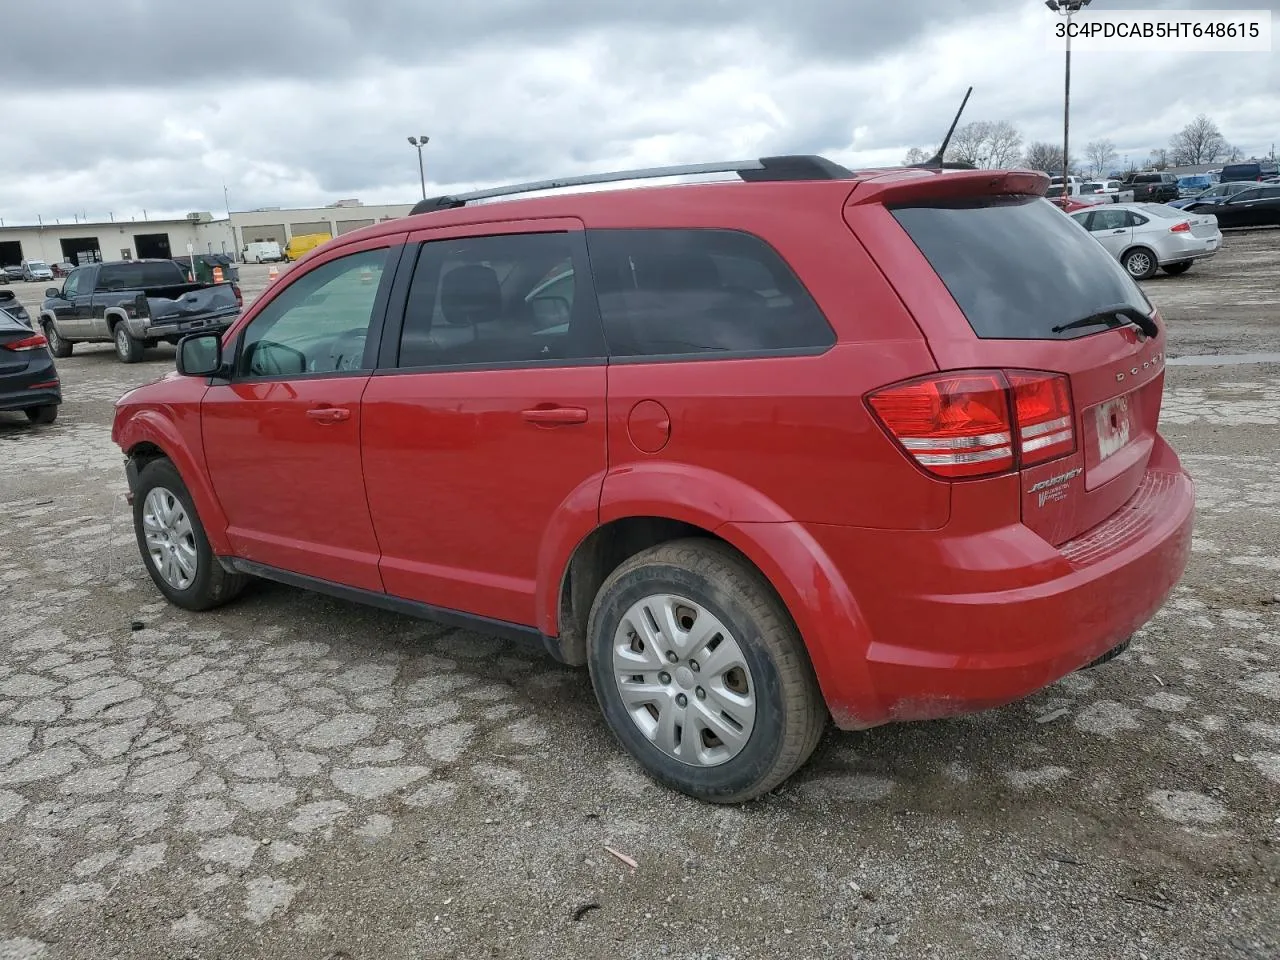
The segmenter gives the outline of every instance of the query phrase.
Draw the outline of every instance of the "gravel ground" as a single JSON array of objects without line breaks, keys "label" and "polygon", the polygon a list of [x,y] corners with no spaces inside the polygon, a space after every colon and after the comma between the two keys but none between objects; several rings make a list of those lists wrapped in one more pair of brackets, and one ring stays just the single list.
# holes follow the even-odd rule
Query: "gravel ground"
[{"label": "gravel ground", "polygon": [[[104,345],[61,362],[68,397],[57,424],[41,429],[0,414],[0,959],[267,956],[278,958],[621,957],[1249,958],[1280,957],[1280,363],[1170,367],[1163,426],[1197,480],[1199,511],[1193,558],[1183,583],[1123,658],[1004,709],[960,719],[827,735],[808,767],[772,796],[741,808],[710,808],[655,787],[619,752],[599,716],[585,676],[508,643],[262,583],[228,609],[194,616],[165,605],[144,573],[130,530],[120,453],[108,439],[112,399],[172,368],[171,348],[125,368]],[[1280,352],[1280,230],[1231,235],[1216,261],[1146,285],[1171,327],[1170,357]],[[247,295],[264,286],[266,268],[244,269]],[[634,871],[605,845],[635,859]]]}]

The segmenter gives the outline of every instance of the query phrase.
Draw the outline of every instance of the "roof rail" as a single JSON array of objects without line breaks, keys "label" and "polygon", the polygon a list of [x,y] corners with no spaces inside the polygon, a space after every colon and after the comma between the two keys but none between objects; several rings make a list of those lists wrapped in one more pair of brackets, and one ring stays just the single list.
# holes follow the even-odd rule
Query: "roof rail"
[{"label": "roof rail", "polygon": [[656,167],[577,176],[516,184],[458,194],[433,197],[422,200],[412,208],[410,215],[462,207],[473,201],[567,187],[669,177],[719,173],[733,173],[748,182],[810,181],[848,179],[854,176],[852,171],[823,157],[807,155],[786,155],[749,160]]}]

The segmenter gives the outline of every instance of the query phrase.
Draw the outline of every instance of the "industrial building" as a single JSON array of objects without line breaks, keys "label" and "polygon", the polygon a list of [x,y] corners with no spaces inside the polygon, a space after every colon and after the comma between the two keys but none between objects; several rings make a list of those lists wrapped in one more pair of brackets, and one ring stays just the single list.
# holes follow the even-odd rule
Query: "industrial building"
[{"label": "industrial building", "polygon": [[235,235],[236,249],[241,251],[247,243],[273,241],[284,247],[293,236],[323,233],[335,236],[380,222],[408,215],[414,204],[380,205],[366,206],[358,200],[342,200],[325,207],[296,209],[262,208],[249,211],[233,211],[230,216]]},{"label": "industrial building", "polygon": [[205,212],[190,213],[183,219],[61,223],[0,227],[0,266],[22,263],[22,259],[39,259],[51,264],[64,261],[75,264],[122,259],[186,257],[188,244],[199,254],[239,254],[249,242],[274,240],[284,247],[293,236],[322,233],[335,236],[379,222],[408,215],[413,204],[365,206],[357,200],[343,200],[325,207],[294,209],[268,208],[231,212],[230,219]]},{"label": "industrial building", "polygon": [[186,257],[188,244],[198,253],[231,253],[237,249],[226,217],[218,219],[206,213],[193,213],[182,219],[61,223],[0,227],[0,266],[20,264],[24,259],[38,259],[50,264],[66,261],[74,264],[125,259]]}]

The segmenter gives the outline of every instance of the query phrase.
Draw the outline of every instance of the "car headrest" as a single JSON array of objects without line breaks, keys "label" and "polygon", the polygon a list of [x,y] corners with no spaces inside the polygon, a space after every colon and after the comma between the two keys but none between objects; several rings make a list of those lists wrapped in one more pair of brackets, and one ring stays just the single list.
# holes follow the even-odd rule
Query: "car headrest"
[{"label": "car headrest", "polygon": [[459,266],[445,274],[441,285],[440,302],[441,312],[446,322],[456,326],[473,325],[500,318],[503,311],[501,288],[496,273],[492,268],[478,264]]}]

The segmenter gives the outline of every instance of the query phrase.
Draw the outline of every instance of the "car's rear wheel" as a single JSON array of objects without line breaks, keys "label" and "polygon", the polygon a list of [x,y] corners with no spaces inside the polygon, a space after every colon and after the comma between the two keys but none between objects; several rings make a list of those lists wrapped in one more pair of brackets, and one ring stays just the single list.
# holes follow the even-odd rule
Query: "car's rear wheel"
[{"label": "car's rear wheel", "polygon": [[602,585],[590,613],[588,662],[597,699],[615,736],[654,780],[699,799],[719,803],[742,802],[774,789],[810,757],[828,717],[803,641],[785,608],[765,578],[730,547],[712,540],[688,539],[651,547],[623,563]]},{"label": "car's rear wheel", "polygon": [[1162,267],[1162,270],[1169,275],[1179,275],[1188,271],[1192,265],[1192,261],[1186,261],[1184,262],[1169,264]]},{"label": "car's rear wheel", "polygon": [[1122,264],[1131,277],[1138,280],[1150,279],[1157,271],[1159,266],[1157,257],[1152,251],[1146,248],[1139,247],[1126,252],[1122,260]]},{"label": "car's rear wheel", "polygon": [[25,409],[25,413],[28,419],[33,423],[46,425],[55,422],[58,412],[58,406],[55,404],[49,404]]},{"label": "car's rear wheel", "polygon": [[149,574],[159,590],[173,604],[192,611],[206,610],[226,603],[239,594],[248,580],[245,576],[229,572],[222,567],[213,553],[189,493],[176,469],[168,459],[149,462],[139,473],[133,508],[135,532],[142,558]]},{"label": "car's rear wheel", "polygon": [[120,322],[116,326],[113,336],[116,352],[120,361],[124,363],[136,363],[142,359],[144,351],[144,343],[132,337],[124,323]]},{"label": "car's rear wheel", "polygon": [[73,344],[63,339],[58,332],[55,323],[46,320],[42,325],[44,334],[48,343],[48,347],[52,356],[58,359],[64,359],[72,355]]}]

